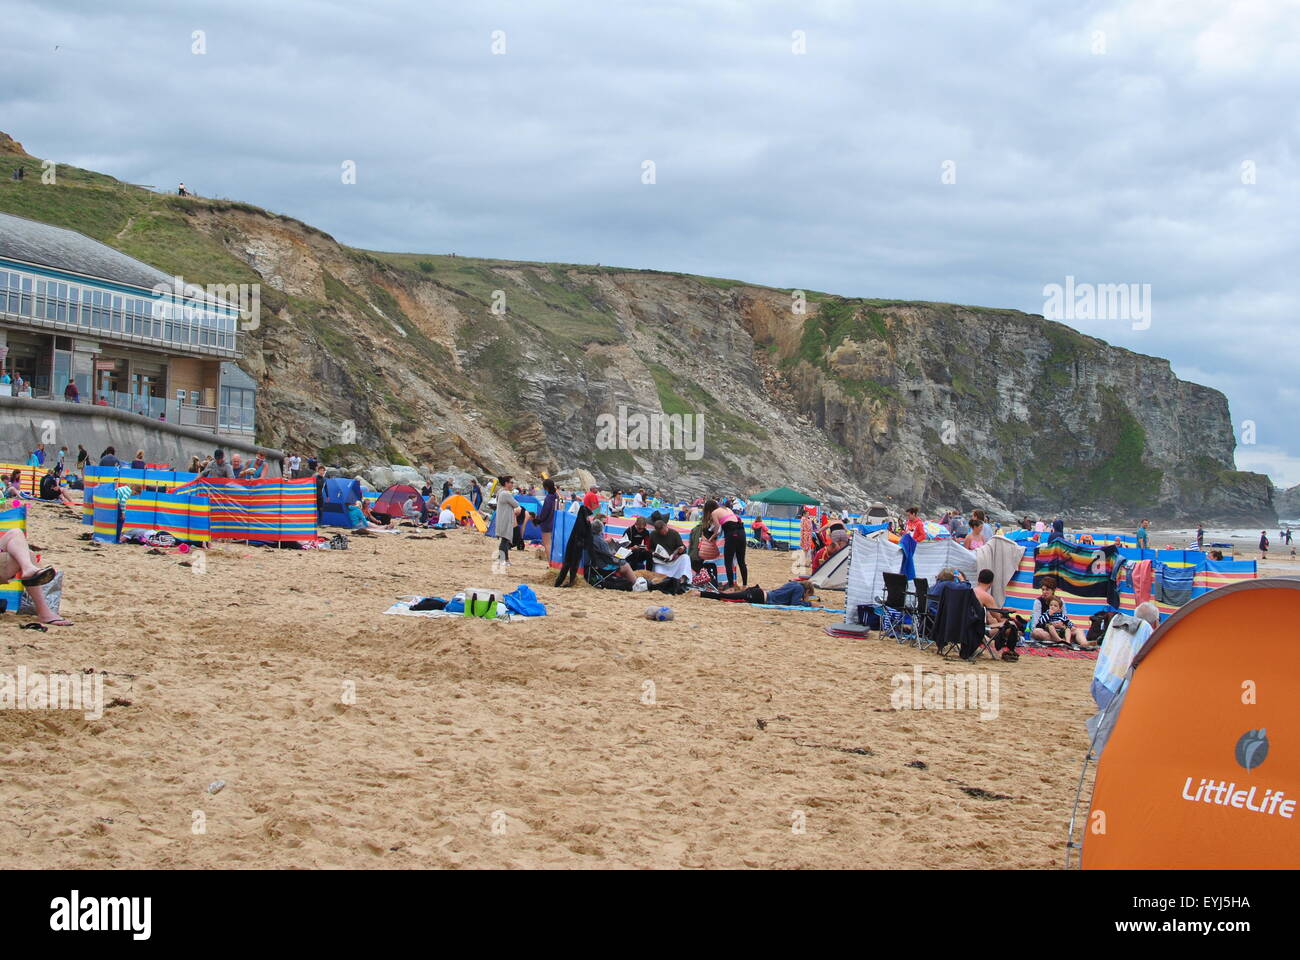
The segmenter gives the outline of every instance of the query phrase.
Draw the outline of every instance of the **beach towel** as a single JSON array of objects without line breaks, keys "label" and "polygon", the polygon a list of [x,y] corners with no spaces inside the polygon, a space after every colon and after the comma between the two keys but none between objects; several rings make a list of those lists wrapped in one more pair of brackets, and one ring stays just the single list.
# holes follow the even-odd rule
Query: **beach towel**
[{"label": "beach towel", "polygon": [[1152,587],[1153,583],[1153,577],[1152,560],[1142,560],[1130,565],[1129,576],[1132,585],[1134,596],[1134,604],[1138,605],[1153,599]]},{"label": "beach towel", "polygon": [[999,607],[1006,603],[1007,585],[1015,575],[1025,548],[1000,534],[992,537],[975,551],[976,563],[980,570],[989,569],[994,573],[994,580],[990,590]]},{"label": "beach towel", "polygon": [[1182,606],[1188,603],[1192,598],[1196,571],[1195,567],[1175,567],[1168,564],[1162,564],[1159,569],[1158,588],[1160,602],[1174,606]]},{"label": "beach towel", "polygon": [[1145,620],[1118,613],[1112,620],[1104,639],[1094,672],[1091,688],[1092,695],[1099,708],[1104,710],[1118,691],[1134,660],[1153,632],[1152,627]]},{"label": "beach towel", "polygon": [[764,603],[762,604],[753,604],[754,606],[765,609],[771,609],[789,612],[819,612],[835,614],[843,614],[846,610],[840,609],[815,607],[809,606],[792,605],[770,604]]},{"label": "beach towel", "polygon": [[1058,538],[1037,547],[1033,582],[1034,588],[1041,588],[1043,578],[1051,576],[1056,578],[1059,591],[1075,596],[1107,599],[1114,606],[1118,607],[1118,591],[1116,578],[1125,561],[1114,545],[1099,547],[1078,547]]},{"label": "beach towel", "polygon": [[902,551],[902,559],[899,572],[906,578],[910,580],[916,577],[914,558],[917,542],[909,532],[900,538],[899,545]]}]

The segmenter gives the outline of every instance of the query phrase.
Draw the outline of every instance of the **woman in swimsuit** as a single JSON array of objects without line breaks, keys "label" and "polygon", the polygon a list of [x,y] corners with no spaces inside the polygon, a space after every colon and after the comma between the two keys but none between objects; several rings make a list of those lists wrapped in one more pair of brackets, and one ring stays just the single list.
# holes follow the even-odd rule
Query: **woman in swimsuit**
[{"label": "woman in swimsuit", "polygon": [[747,586],[747,566],[745,560],[746,538],[744,525],[732,510],[718,505],[716,500],[711,499],[705,502],[703,510],[705,521],[714,537],[720,530],[724,537],[724,559],[729,585],[735,585],[735,565],[739,566],[742,584]]}]

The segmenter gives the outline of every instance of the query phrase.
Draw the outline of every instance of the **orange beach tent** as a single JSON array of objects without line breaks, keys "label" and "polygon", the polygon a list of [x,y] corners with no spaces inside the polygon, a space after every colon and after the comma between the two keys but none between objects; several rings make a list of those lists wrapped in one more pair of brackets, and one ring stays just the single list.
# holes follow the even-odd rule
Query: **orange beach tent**
[{"label": "orange beach tent", "polygon": [[1300,865],[1300,648],[1296,634],[1300,616],[1300,581],[1276,578],[1238,582],[1207,593],[1180,609],[1157,629],[1134,660],[1114,721],[1098,763],[1096,781],[1082,843],[1082,868],[1294,868]]},{"label": "orange beach tent", "polygon": [[455,494],[445,499],[439,509],[450,509],[458,522],[463,522],[468,518],[480,532],[486,532],[486,523],[482,517],[467,498],[462,495]]}]

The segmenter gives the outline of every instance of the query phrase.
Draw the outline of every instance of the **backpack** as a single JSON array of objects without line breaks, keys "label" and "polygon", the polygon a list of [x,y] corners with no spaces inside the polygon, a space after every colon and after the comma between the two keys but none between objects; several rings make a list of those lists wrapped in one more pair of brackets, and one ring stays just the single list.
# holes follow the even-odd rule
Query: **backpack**
[{"label": "backpack", "polygon": [[1086,633],[1086,638],[1089,643],[1096,643],[1100,641],[1107,631],[1111,620],[1116,615],[1115,611],[1106,610],[1092,614],[1090,618],[1090,625]]}]

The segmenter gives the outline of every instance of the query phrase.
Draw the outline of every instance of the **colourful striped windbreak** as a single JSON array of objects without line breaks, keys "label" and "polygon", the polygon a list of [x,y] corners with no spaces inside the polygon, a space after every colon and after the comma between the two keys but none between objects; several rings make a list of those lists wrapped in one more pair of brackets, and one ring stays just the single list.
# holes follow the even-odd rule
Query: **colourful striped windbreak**
[{"label": "colourful striped windbreak", "polygon": [[[1157,577],[1165,564],[1173,571],[1193,571],[1190,599],[1198,597],[1218,587],[1258,577],[1255,561],[1211,561],[1205,554],[1195,551],[1161,551],[1171,555],[1178,554],[1179,559],[1158,560]],[[1027,543],[1028,548],[1007,590],[1006,606],[1028,616],[1040,592],[1034,586],[1036,544]],[[1110,609],[1104,598],[1078,596],[1062,586],[1057,592],[1062,598],[1071,621],[1075,626],[1087,628],[1091,614]],[[1131,614],[1137,606],[1131,583],[1125,574],[1119,582],[1120,610]],[[1180,606],[1155,599],[1162,620],[1173,614]],[[1159,581],[1152,587],[1158,598]],[[1125,555],[1131,551],[1122,550],[1120,554]]]},{"label": "colourful striped windbreak", "polygon": [[295,480],[276,478],[258,480],[199,478],[177,488],[176,493],[202,496],[210,501],[210,530],[212,540],[244,540],[270,542],[281,542],[311,540],[318,536],[315,481],[310,477]]},{"label": "colourful striped windbreak", "polygon": [[[12,506],[12,501],[5,501],[6,509],[0,511],[0,531],[6,532],[17,529],[26,532],[27,509],[25,505]],[[18,611],[23,589],[22,584],[17,579],[0,585],[0,599],[4,605],[4,611],[14,613]]]},{"label": "colourful striped windbreak", "polygon": [[19,471],[19,480],[18,487],[20,491],[34,496],[38,494],[40,478],[47,472],[47,468],[28,466],[24,464],[5,463],[0,465],[0,473],[6,481],[12,475],[15,470]]},{"label": "colourful striped windbreak", "polygon": [[123,532],[142,530],[156,530],[169,533],[181,540],[202,545],[211,539],[210,524],[210,504],[207,497],[191,494],[172,494],[153,491],[134,492],[127,501],[122,526]]}]

